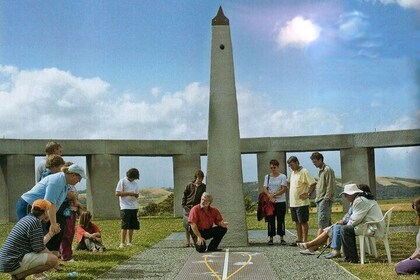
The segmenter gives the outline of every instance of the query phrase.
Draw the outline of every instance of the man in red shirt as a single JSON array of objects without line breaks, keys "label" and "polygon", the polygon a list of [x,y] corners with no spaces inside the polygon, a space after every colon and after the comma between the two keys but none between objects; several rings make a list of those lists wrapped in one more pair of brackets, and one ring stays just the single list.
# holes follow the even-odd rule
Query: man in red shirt
[{"label": "man in red shirt", "polygon": [[[228,223],[224,221],[220,213],[217,209],[210,206],[214,198],[208,193],[204,192],[201,197],[200,203],[192,208],[189,215],[190,231],[193,238],[195,247],[197,251],[201,253],[206,251],[206,247],[208,252],[222,251],[218,247],[218,246],[227,231]],[[213,238],[207,249],[205,240],[209,239]]]}]

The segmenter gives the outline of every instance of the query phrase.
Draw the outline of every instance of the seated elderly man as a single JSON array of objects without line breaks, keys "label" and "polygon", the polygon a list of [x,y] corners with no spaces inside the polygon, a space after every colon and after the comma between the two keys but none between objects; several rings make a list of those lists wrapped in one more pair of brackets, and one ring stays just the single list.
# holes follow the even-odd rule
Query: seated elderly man
[{"label": "seated elderly man", "polygon": [[220,213],[217,209],[210,206],[214,198],[208,193],[204,192],[201,197],[200,203],[192,208],[189,215],[190,231],[193,238],[195,247],[197,251],[201,253],[206,251],[206,244],[205,240],[213,238],[209,245],[207,249],[208,252],[221,251],[218,246],[223,238],[227,231],[228,223],[224,221]]},{"label": "seated elderly man", "polygon": [[30,214],[20,219],[12,229],[0,251],[0,271],[11,274],[13,280],[22,279],[29,275],[41,273],[57,266],[58,264],[58,258],[47,249],[44,244],[51,236],[50,232],[44,237],[41,221],[48,221],[48,211],[52,204],[47,200],[40,199],[33,202]]},{"label": "seated elderly man", "polygon": [[[358,258],[356,243],[356,235],[360,235],[366,230],[363,224],[367,222],[377,221],[382,219],[383,215],[379,206],[372,196],[368,198],[364,196],[364,192],[358,188],[356,184],[349,184],[344,186],[344,190],[341,194],[352,204],[352,213],[347,224],[342,226],[340,230],[341,236],[341,240],[343,247],[343,251],[345,256],[345,260],[351,263],[357,263],[359,259]],[[375,224],[375,228],[370,228],[372,236],[384,236],[385,227],[384,222],[381,223]]]}]

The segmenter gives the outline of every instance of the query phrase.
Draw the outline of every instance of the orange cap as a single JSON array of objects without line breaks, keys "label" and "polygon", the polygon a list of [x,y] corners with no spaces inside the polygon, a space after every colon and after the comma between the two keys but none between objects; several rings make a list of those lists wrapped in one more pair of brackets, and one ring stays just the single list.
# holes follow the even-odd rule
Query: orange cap
[{"label": "orange cap", "polygon": [[34,208],[36,207],[44,211],[48,210],[51,206],[51,202],[50,202],[47,200],[41,199],[37,199],[39,200],[35,200],[32,205],[32,208]]}]

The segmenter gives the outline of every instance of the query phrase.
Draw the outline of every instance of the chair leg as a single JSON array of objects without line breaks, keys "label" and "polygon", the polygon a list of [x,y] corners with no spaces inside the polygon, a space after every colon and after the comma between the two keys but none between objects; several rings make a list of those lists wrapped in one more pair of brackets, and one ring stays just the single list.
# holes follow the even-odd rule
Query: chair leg
[{"label": "chair leg", "polygon": [[366,252],[370,255],[372,255],[371,246],[371,242],[369,241],[371,241],[369,237],[364,237],[364,242],[366,250]]},{"label": "chair leg", "polygon": [[383,240],[385,249],[387,254],[388,262],[391,263],[391,256],[389,244],[387,237],[387,235]]},{"label": "chair leg", "polygon": [[371,255],[375,256],[375,258],[378,258],[378,255],[376,245],[376,239],[374,237],[370,237],[370,243]]},{"label": "chair leg", "polygon": [[365,243],[364,245],[365,237],[363,236],[359,236],[360,254],[360,258],[361,264],[364,264],[365,258]]}]

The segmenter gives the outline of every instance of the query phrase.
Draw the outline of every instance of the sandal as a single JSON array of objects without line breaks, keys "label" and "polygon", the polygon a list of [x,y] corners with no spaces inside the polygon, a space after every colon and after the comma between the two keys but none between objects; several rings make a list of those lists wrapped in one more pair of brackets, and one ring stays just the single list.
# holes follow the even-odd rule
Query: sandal
[{"label": "sandal", "polygon": [[268,243],[268,245],[273,245],[273,240],[269,240]]},{"label": "sandal", "polygon": [[282,246],[287,245],[286,241],[285,240],[281,240],[280,243],[280,245],[284,245]]},{"label": "sandal", "polygon": [[183,247],[186,248],[190,247],[190,244],[186,243],[186,245],[185,243]]}]

